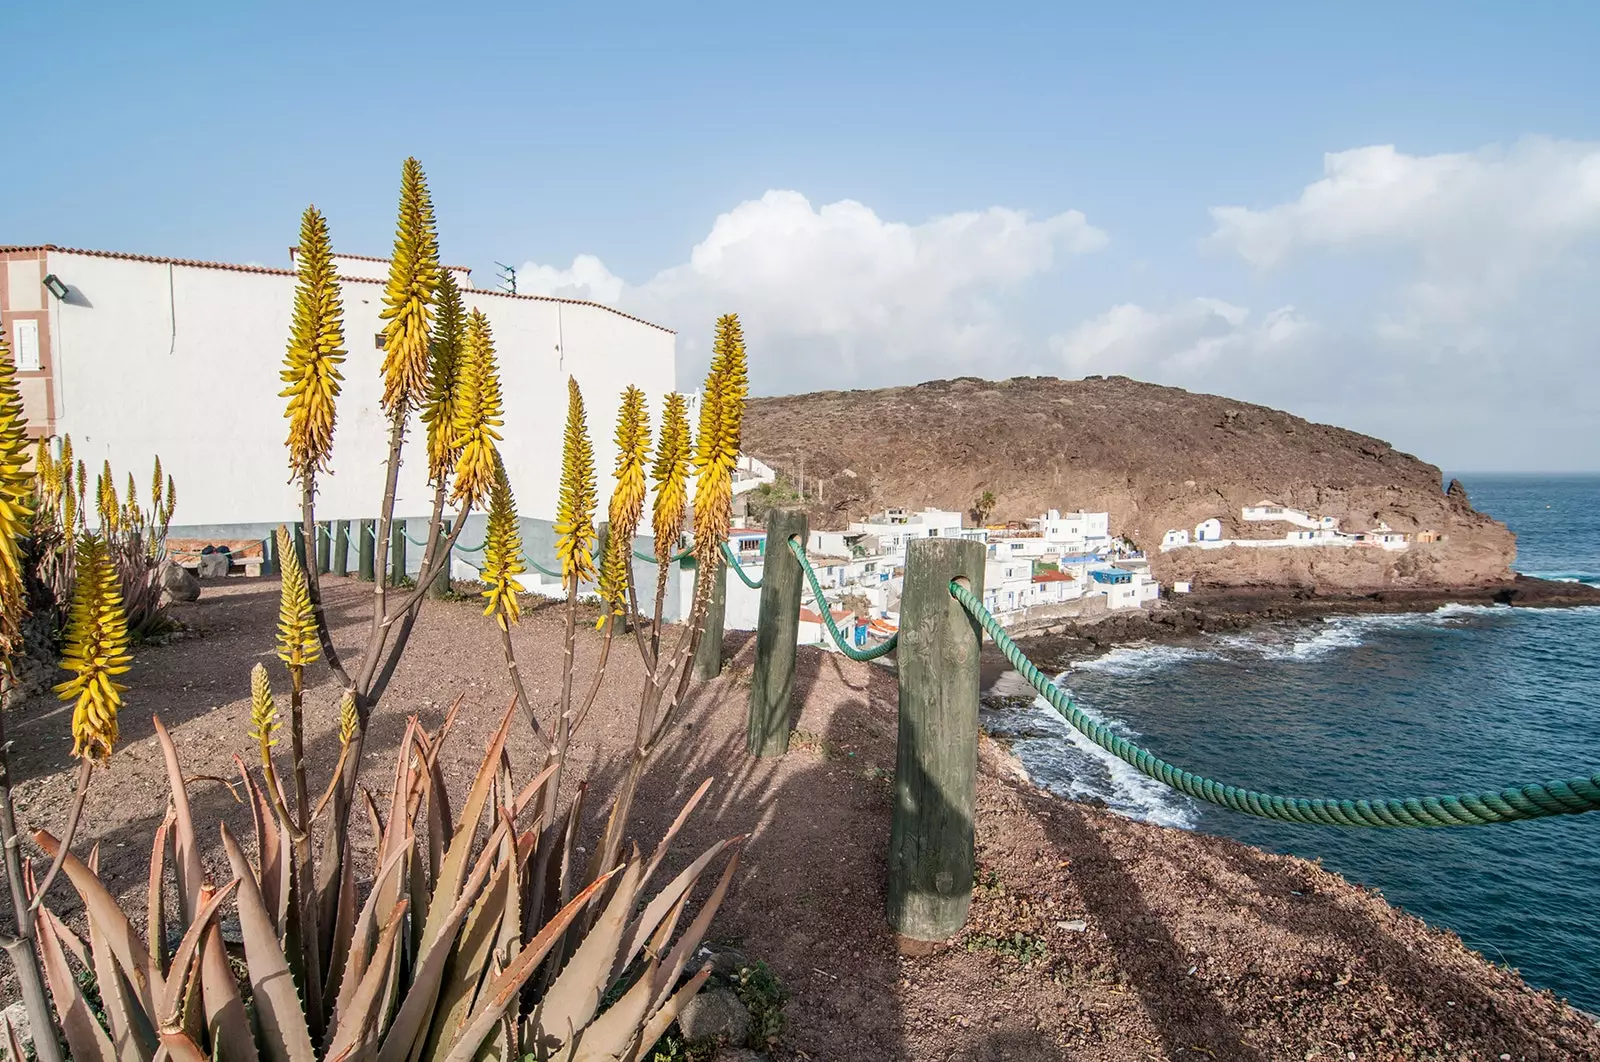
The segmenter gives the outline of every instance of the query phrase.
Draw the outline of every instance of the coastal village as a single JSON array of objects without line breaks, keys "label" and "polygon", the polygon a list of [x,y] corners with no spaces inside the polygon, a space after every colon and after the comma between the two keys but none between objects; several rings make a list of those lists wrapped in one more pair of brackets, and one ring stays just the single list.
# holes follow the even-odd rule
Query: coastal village
[{"label": "coastal village", "polygon": [[1306,547],[1374,547],[1392,551],[1406,550],[1414,543],[1440,542],[1444,536],[1435,531],[1424,529],[1414,535],[1395,530],[1381,520],[1365,531],[1349,531],[1341,528],[1339,520],[1331,516],[1313,514],[1281,505],[1268,499],[1241,509],[1241,526],[1250,525],[1252,530],[1261,525],[1263,531],[1282,531],[1277,537],[1257,536],[1224,537],[1222,520],[1214,517],[1203,520],[1192,529],[1168,529],[1163,536],[1160,548],[1162,552],[1183,548],[1220,549],[1231,547],[1251,548]]}]

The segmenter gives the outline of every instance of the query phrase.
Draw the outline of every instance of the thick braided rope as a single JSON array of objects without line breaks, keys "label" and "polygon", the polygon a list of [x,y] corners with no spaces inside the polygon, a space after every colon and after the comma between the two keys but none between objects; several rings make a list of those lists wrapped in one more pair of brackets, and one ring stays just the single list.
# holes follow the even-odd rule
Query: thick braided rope
[{"label": "thick braided rope", "polygon": [[[647,554],[639,550],[635,549],[632,554],[638,560],[651,563],[658,563],[658,558],[652,554]],[[668,557],[668,563],[678,563],[688,557],[692,556],[692,549],[687,549],[683,551]]]},{"label": "thick braided rope", "polygon": [[1578,813],[1600,809],[1600,771],[1588,778],[1529,785],[1476,794],[1398,799],[1360,800],[1288,797],[1238,788],[1178,768],[1087,717],[1068,695],[1033,664],[972,592],[954,581],[949,589],[958,602],[976,619],[1022,676],[1080,733],[1142,773],[1192,797],[1253,816],[1292,823],[1372,827],[1431,827],[1476,825]]},{"label": "thick braided rope", "polygon": [[819,578],[810,563],[803,546],[794,538],[789,538],[788,546],[799,562],[810,584],[817,608],[837,646],[846,656],[855,661],[871,661],[894,651],[898,643],[898,632],[880,645],[864,650],[857,649],[849,645],[832,618],[831,610],[826,601]]},{"label": "thick braided rope", "polygon": [[763,579],[753,580],[748,576],[740,565],[735,555],[724,541],[721,545],[721,551],[728,565],[746,586],[752,589],[761,589]]}]

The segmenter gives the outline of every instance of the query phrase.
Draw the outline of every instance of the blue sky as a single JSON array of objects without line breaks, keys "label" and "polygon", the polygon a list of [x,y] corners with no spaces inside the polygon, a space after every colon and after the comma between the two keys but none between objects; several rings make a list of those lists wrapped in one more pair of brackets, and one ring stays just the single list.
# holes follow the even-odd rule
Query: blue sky
[{"label": "blue sky", "polygon": [[488,280],[495,260],[521,266],[524,288],[612,301],[679,330],[680,381],[696,379],[714,314],[736,309],[745,316],[756,393],[907,383],[938,376],[1117,373],[1237,396],[1374,433],[1447,468],[1600,469],[1600,302],[1595,253],[1600,244],[1600,7],[1589,3],[1018,5],[993,13],[972,5],[610,5],[293,4],[62,4],[11,5],[6,17],[10,82],[37,88],[7,109],[8,164],[0,178],[0,239],[280,265],[307,201],[326,210],[341,250],[386,254],[400,159],[417,154],[433,186],[446,258]]}]

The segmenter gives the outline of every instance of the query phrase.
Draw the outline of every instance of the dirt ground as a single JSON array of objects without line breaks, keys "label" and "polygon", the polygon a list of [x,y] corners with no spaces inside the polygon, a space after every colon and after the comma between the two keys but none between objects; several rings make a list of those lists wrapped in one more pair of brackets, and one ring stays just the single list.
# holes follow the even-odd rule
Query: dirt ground
[{"label": "dirt ground", "polygon": [[[791,995],[776,1059],[965,1060],[1600,1059],[1600,1027],[1583,1015],[1382,900],[1300,859],[1268,855],[1231,841],[1133,822],[1042,794],[1015,777],[1003,751],[986,743],[981,753],[977,818],[979,883],[967,929],[944,947],[901,948],[884,920],[884,888],[895,762],[896,686],[893,670],[802,647],[796,672],[796,737],[786,757],[754,761],[743,748],[752,644],[730,633],[723,676],[694,689],[650,774],[634,821],[641,846],[648,846],[704,777],[716,784],[674,851],[681,860],[719,837],[751,833],[736,885],[716,920],[712,936],[768,963]],[[237,778],[232,753],[246,749],[248,669],[272,659],[275,580],[209,583],[201,600],[175,612],[199,636],[136,653],[118,753],[92,786],[80,849],[99,841],[103,871],[131,909],[142,908],[149,846],[168,794],[148,714],[158,712],[175,735],[203,835],[215,841],[218,818],[248,836],[249,816],[216,778]],[[364,780],[385,807],[391,760],[409,712],[436,727],[454,695],[466,695],[464,715],[442,756],[453,785],[464,786],[511,694],[492,627],[469,602],[428,602],[370,735]],[[67,709],[37,700],[8,717],[21,823],[60,830],[72,786]],[[642,668],[631,643],[617,643],[600,703],[576,740],[568,788],[589,781],[588,818],[596,825],[621,771],[615,754],[631,740]],[[548,709],[558,695],[560,611],[546,606],[527,613],[515,639],[530,696]],[[313,782],[320,789],[337,756],[335,684],[320,664],[307,703]],[[329,579],[326,591],[338,646],[355,653],[369,618],[370,585]],[[521,778],[537,761],[534,741],[519,724],[510,749]],[[600,639],[585,627],[578,674],[589,675]],[[52,906],[69,917],[77,905],[64,881],[52,891]]]}]

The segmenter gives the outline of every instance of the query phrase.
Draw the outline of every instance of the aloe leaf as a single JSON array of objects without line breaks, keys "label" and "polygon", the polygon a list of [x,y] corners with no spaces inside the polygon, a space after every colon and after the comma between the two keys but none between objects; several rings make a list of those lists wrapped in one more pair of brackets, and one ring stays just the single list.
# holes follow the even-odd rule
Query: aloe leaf
[{"label": "aloe leaf", "polygon": [[120,1062],[149,1062],[158,1046],[158,1040],[151,1017],[131,996],[128,982],[97,920],[90,918],[89,923],[89,949],[108,1029]]},{"label": "aloe leaf", "polygon": [[169,733],[158,716],[152,716],[153,725],[163,753],[174,812],[176,816],[173,836],[175,864],[179,889],[182,899],[185,919],[191,923],[196,921],[201,906],[200,891],[203,880],[203,872],[186,787],[174,744]]},{"label": "aloe leaf", "polygon": [[691,891],[699,877],[715,858],[730,845],[738,843],[742,839],[731,839],[716,843],[686,868],[652,898],[629,928],[617,968],[612,972],[617,975],[632,962],[644,944],[674,905]]},{"label": "aloe leaf", "polygon": [[375,953],[347,1007],[341,1010],[326,1053],[328,1059],[337,1059],[350,1052],[367,1039],[378,1020],[380,998],[390,980],[399,933],[409,901],[402,898],[396,904],[381,933]]},{"label": "aloe leaf", "polygon": [[[171,810],[156,831],[152,845],[147,892],[147,937],[150,968],[156,981],[164,980],[166,960],[165,913],[165,875],[170,829],[175,821]],[[154,1009],[152,1000],[146,1010],[153,1016]]]},{"label": "aloe leaf", "polygon": [[238,908],[247,964],[256,1012],[258,1032],[269,1062],[315,1062],[315,1053],[299,997],[275,928],[255,879],[250,875],[247,860],[231,832],[224,824],[221,828],[222,840],[230,866],[239,879]]},{"label": "aloe leaf", "polygon": [[572,1030],[582,1030],[593,1017],[611,980],[623,934],[643,871],[642,862],[636,861],[627,865],[608,904],[544,996],[535,1012],[536,1034],[542,1047],[566,1043]]},{"label": "aloe leaf", "polygon": [[[165,989],[164,981],[153,970],[150,964],[150,949],[141,940],[111,894],[82,861],[69,852],[63,860],[62,869],[82,899],[90,918],[97,921],[105,932],[107,944],[128,976],[139,1002],[153,1018],[156,1014],[156,998]],[[33,841],[53,860],[57,855],[61,844],[47,831],[34,832]]]},{"label": "aloe leaf", "polygon": [[[37,943],[57,1016],[75,1062],[117,1062],[117,1054],[109,1037],[90,1011],[70,968],[57,931],[58,919],[50,912],[42,908],[36,915]],[[36,1030],[34,1036],[47,1036],[52,1034],[51,1030]]]},{"label": "aloe leaf", "polygon": [[171,974],[167,980],[159,1014],[159,1025],[164,1039],[167,1032],[179,1026],[188,994],[186,989],[198,955],[201,937],[221,906],[239,884],[241,879],[236,878],[207,898],[202,899],[198,916],[188,928],[173,956]]},{"label": "aloe leaf", "polygon": [[699,971],[687,981],[659,1008],[653,1013],[642,1029],[636,1046],[634,1057],[638,1057],[638,1052],[647,1049],[658,1041],[686,1005],[700,991],[712,970],[707,966]]},{"label": "aloe leaf", "polygon": [[259,1062],[259,1054],[249,1028],[248,1017],[223,945],[219,926],[214,922],[206,932],[201,947],[201,983],[206,1029],[215,1054],[224,1062]]},{"label": "aloe leaf", "polygon": [[612,876],[608,875],[585,888],[541,928],[480,998],[467,1022],[452,1042],[444,1062],[469,1062],[476,1054],[478,1047],[509,1008],[516,1004],[522,987],[535,971],[542,960],[571,924]]}]

